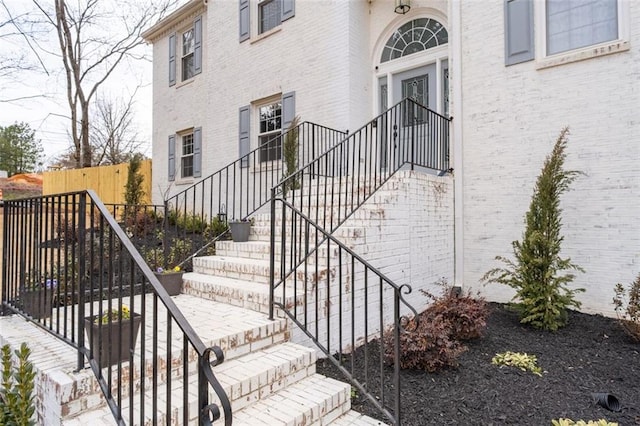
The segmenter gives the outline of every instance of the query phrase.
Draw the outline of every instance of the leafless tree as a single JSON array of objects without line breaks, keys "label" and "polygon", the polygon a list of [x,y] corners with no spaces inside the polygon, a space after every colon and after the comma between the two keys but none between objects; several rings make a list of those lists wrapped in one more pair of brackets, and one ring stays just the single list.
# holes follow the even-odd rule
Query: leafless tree
[{"label": "leafless tree", "polygon": [[54,10],[50,10],[42,0],[32,0],[45,19],[56,30],[60,57],[63,62],[66,80],[66,95],[70,111],[70,132],[73,143],[74,156],[77,160],[76,167],[92,167],[94,155],[90,139],[91,131],[90,105],[99,88],[112,74],[116,69],[129,59],[141,59],[138,49],[144,42],[141,36],[142,31],[150,26],[165,15],[169,8],[175,4],[175,0],[150,1],[140,5],[129,2],[106,2],[102,0],[80,0],[70,4],[63,0],[54,0]]},{"label": "leafless tree", "polygon": [[119,98],[115,99],[104,97],[96,97],[92,114],[91,141],[94,165],[107,165],[127,162],[139,151],[142,144],[138,137],[133,120],[134,95],[127,100]]}]

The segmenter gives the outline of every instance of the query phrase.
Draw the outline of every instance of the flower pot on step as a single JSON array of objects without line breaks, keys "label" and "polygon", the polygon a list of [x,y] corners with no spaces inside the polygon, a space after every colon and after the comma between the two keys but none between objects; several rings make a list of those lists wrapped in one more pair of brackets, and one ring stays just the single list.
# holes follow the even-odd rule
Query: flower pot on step
[{"label": "flower pot on step", "polygon": [[181,290],[182,283],[183,273],[182,271],[176,272],[169,271],[160,273],[155,271],[156,276],[162,285],[170,296],[175,296],[180,294]]},{"label": "flower pot on step", "polygon": [[233,221],[228,223],[231,231],[232,238],[234,242],[247,242],[249,238],[250,229],[251,223],[248,221]]},{"label": "flower pot on step", "polygon": [[52,305],[54,289],[50,288],[39,289],[26,291],[21,294],[21,297],[23,301],[23,308],[25,312],[35,319],[48,318],[52,315]]},{"label": "flower pot on step", "polygon": [[141,321],[141,316],[136,313],[132,313],[131,318],[120,321],[116,320],[105,324],[100,323],[96,324],[95,321],[100,316],[85,317],[85,331],[88,335],[90,348],[97,363],[102,368],[122,362],[129,361],[130,353],[134,350]]}]

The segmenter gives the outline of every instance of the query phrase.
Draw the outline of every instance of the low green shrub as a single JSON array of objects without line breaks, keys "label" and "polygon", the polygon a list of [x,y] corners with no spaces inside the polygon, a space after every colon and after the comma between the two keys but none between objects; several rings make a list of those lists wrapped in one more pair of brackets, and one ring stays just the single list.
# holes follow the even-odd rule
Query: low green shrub
[{"label": "low green shrub", "polygon": [[511,366],[516,367],[523,371],[529,371],[538,376],[542,376],[542,369],[537,364],[537,359],[535,355],[530,355],[526,353],[523,353],[507,351],[507,352],[496,354],[492,359],[492,364],[500,366]]},{"label": "low green shrub", "polygon": [[14,352],[17,360],[17,364],[13,361],[10,346],[5,344],[1,349],[2,359],[2,382],[0,386],[0,425],[30,426],[35,424],[32,418],[35,411],[33,391],[35,375],[32,364],[28,359],[31,352],[26,343],[22,343],[20,349]]},{"label": "low green shrub", "polygon": [[640,342],[640,272],[636,279],[631,284],[627,290],[619,283],[614,287],[615,294],[613,301],[617,315],[621,324],[627,333],[635,340]]},{"label": "low green shrub", "polygon": [[552,426],[618,426],[618,422],[609,422],[605,419],[601,419],[597,421],[593,421],[591,420],[587,422],[580,420],[576,422],[570,419],[561,418],[557,420],[552,420]]}]

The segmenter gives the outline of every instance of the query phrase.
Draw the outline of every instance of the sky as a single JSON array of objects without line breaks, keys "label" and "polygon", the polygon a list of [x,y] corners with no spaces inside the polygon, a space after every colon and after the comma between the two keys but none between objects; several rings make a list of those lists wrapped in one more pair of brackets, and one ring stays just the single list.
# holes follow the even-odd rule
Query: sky
[{"label": "sky", "polygon": [[[44,71],[42,66],[36,66],[36,71],[15,73],[8,78],[0,78],[0,99],[6,100],[0,103],[0,126],[7,126],[17,122],[25,122],[36,131],[36,139],[40,140],[44,149],[44,167],[52,165],[55,159],[72,145],[69,130],[70,114],[66,96],[66,79],[61,58],[41,51],[41,59],[48,74]],[[147,56],[148,60],[130,60],[123,62],[102,86],[98,93],[113,98],[121,97],[128,100],[135,91],[134,116],[134,124],[139,140],[143,142],[143,151],[147,156],[151,156],[152,94],[151,84],[152,78],[151,45],[144,45],[136,54]],[[0,58],[9,54],[16,56],[23,53],[30,62],[37,65],[39,60],[27,47],[23,39],[2,37],[0,41]],[[2,0],[13,15],[33,10],[33,3],[28,0]],[[50,34],[43,34],[40,43],[41,47],[52,52],[59,50],[56,33],[52,31]],[[99,0],[121,8],[123,0]],[[0,7],[0,23],[6,21],[6,11]],[[148,2],[148,0],[128,0],[123,3]],[[43,0],[41,4],[52,5],[51,0]],[[19,97],[28,99],[5,102]]]}]

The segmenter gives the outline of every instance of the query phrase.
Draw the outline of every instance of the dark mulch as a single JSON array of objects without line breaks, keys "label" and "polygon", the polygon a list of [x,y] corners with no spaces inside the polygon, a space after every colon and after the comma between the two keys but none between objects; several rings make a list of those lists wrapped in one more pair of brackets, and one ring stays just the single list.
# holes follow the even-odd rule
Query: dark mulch
[{"label": "dark mulch", "polygon": [[[438,373],[410,370],[402,370],[402,425],[551,425],[551,419],[564,418],[589,420],[606,419],[624,425],[640,425],[640,344],[633,342],[620,328],[616,320],[600,316],[569,312],[569,325],[555,333],[539,331],[520,325],[517,314],[504,305],[491,304],[492,311],[484,337],[469,343],[469,350],[461,355],[459,368]],[[506,351],[523,352],[536,355],[544,373],[541,377],[509,367],[500,368],[491,364],[492,357],[497,353]],[[621,412],[611,412],[593,403],[591,392],[607,392],[617,396],[622,408]],[[352,402],[353,409],[384,421],[379,412],[358,395]],[[318,361],[318,372],[338,379],[342,378],[329,361]],[[392,393],[391,368],[387,368],[384,387],[387,393]],[[370,377],[369,385],[379,389],[379,382]],[[356,365],[361,364],[363,357],[356,357]]]}]

